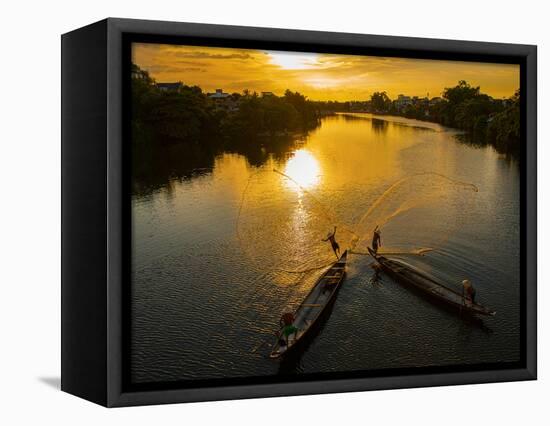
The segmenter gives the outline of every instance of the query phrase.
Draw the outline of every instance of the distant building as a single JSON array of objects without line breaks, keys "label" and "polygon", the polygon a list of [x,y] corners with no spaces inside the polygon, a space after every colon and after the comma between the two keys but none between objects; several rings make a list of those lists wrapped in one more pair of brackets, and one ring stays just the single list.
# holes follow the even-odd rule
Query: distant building
[{"label": "distant building", "polygon": [[183,87],[183,83],[179,82],[169,82],[167,83],[157,83],[156,85],[158,89],[164,92],[180,92]]},{"label": "distant building", "polygon": [[225,93],[222,89],[216,89],[215,92],[211,93],[207,93],[207,96],[212,99],[225,99],[229,97],[230,95],[229,93]]},{"label": "distant building", "polygon": [[413,99],[413,103],[416,104],[420,104],[429,103],[429,98],[427,97],[422,97],[414,96]]},{"label": "distant building", "polygon": [[406,96],[402,94],[399,94],[397,99],[395,102],[396,107],[399,111],[403,109],[409,105],[411,105],[413,101],[412,100],[410,96]]},{"label": "distant building", "polygon": [[444,101],[443,98],[439,97],[434,97],[429,101],[429,105],[432,106],[433,106],[439,103]]},{"label": "distant building", "polygon": [[263,97],[267,97],[274,96],[273,92],[267,91],[263,91],[265,92],[261,92],[261,96]]},{"label": "distant building", "polygon": [[147,72],[142,70],[136,66],[133,66],[132,69],[131,77],[134,79],[145,80],[149,80],[150,78]]},{"label": "distant building", "polygon": [[219,110],[223,110],[227,112],[233,112],[238,111],[239,107],[240,99],[240,95],[236,94],[232,95],[223,91],[222,89],[217,89],[212,93],[207,93],[207,97],[215,101],[215,109]]}]

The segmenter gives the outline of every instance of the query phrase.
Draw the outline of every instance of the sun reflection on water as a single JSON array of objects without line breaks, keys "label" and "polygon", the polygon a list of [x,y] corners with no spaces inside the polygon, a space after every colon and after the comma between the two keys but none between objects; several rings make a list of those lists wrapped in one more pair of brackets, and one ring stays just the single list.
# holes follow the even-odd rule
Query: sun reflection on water
[{"label": "sun reflection on water", "polygon": [[286,180],[287,186],[299,193],[302,193],[302,188],[308,190],[313,188],[319,184],[320,178],[320,166],[318,161],[312,153],[306,149],[299,149],[294,153],[293,157],[289,159],[283,172],[294,181]]}]

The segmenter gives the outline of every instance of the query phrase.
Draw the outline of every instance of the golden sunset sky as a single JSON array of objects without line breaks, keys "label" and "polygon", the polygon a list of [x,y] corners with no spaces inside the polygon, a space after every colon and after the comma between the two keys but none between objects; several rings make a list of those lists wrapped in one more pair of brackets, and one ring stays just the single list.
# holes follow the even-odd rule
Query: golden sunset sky
[{"label": "golden sunset sky", "polygon": [[245,89],[258,92],[267,91],[282,95],[286,89],[303,93],[312,100],[368,100],[374,91],[386,91],[392,100],[399,94],[414,96],[440,96],[445,87],[455,86],[459,80],[466,80],[472,85],[481,87],[481,91],[496,98],[509,97],[519,88],[519,65],[480,63],[329,54],[304,53],[209,47],[134,43],[132,49],[132,61],[148,72],[158,82],[182,82],[188,85],[197,85],[208,93],[220,88],[227,92],[241,92]]}]

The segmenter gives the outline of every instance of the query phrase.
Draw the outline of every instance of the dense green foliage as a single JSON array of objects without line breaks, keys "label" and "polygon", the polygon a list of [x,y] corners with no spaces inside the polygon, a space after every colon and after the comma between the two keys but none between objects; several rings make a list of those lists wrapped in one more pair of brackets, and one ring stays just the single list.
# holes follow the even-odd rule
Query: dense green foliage
[{"label": "dense green foliage", "polygon": [[387,95],[385,91],[383,92],[376,92],[371,95],[371,107],[373,111],[388,111],[392,107],[392,103],[391,99]]},{"label": "dense green foliage", "polygon": [[[318,124],[319,114],[315,104],[299,93],[287,90],[283,97],[272,95],[260,96],[245,90],[242,94],[235,93],[221,100],[211,99],[197,86],[188,86],[181,84],[177,90],[163,91],[158,88],[146,72],[139,71],[144,78],[132,78],[132,124],[139,144],[149,144],[153,138],[156,143],[212,143],[212,136],[217,136],[227,142],[233,138],[253,138],[264,135],[271,135],[311,129]],[[140,70],[135,66],[134,71]]]},{"label": "dense green foliage", "polygon": [[244,137],[251,139],[260,136],[283,134],[296,131],[305,131],[314,127],[318,124],[318,113],[313,103],[309,102],[303,95],[287,90],[283,98],[274,95],[262,96],[246,91],[241,95],[233,94],[238,106],[232,111],[223,110],[218,114],[220,134],[227,140]]},{"label": "dense green foliage", "polygon": [[495,146],[501,152],[511,151],[517,155],[520,150],[520,94],[518,90],[501,112],[495,114],[490,117],[491,121],[488,123],[486,132],[487,140]]}]

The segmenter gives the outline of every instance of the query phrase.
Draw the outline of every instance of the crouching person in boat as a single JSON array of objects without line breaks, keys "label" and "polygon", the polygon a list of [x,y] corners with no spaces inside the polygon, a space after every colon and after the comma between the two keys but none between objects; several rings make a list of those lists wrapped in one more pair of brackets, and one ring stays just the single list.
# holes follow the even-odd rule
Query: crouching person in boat
[{"label": "crouching person in boat", "polygon": [[335,241],[336,225],[332,233],[328,233],[326,238],[321,241],[325,242],[330,241],[333,250],[337,258],[341,257],[340,256],[340,249],[339,244]]},{"label": "crouching person in boat", "polygon": [[377,253],[378,249],[382,244],[381,243],[381,232],[378,225],[377,225],[375,229],[374,228],[372,243],[372,248],[375,254]]},{"label": "crouching person in boat", "polygon": [[468,279],[466,279],[462,281],[463,289],[463,300],[464,298],[467,300],[471,303],[474,304],[475,302],[476,290]]},{"label": "crouching person in boat", "polygon": [[293,334],[295,339],[297,334],[298,330],[293,324],[295,319],[293,313],[286,313],[281,316],[280,322],[281,332],[280,336],[281,336],[279,343],[288,346],[289,341],[289,337]]}]

